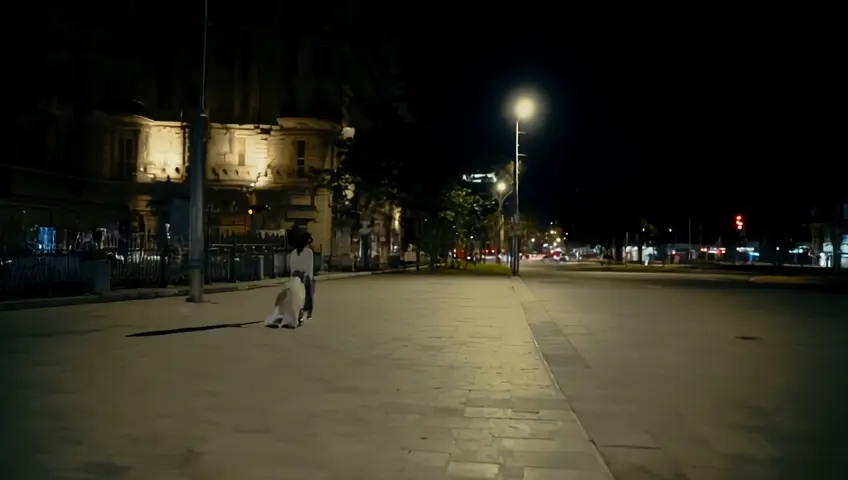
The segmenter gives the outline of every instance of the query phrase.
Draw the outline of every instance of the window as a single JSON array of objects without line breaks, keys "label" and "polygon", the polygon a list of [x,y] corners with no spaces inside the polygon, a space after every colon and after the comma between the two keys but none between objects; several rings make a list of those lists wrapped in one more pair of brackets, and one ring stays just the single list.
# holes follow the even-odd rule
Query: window
[{"label": "window", "polygon": [[295,154],[296,162],[296,177],[302,178],[306,176],[306,140],[297,140],[295,143],[296,156]]},{"label": "window", "polygon": [[242,167],[246,165],[246,139],[243,137],[236,137],[236,147],[238,158],[238,166]]},{"label": "window", "polygon": [[117,167],[119,177],[124,178],[134,178],[137,168],[137,150],[138,146],[136,140],[133,138],[127,138],[125,137],[118,140],[118,146],[117,157],[118,163]]}]

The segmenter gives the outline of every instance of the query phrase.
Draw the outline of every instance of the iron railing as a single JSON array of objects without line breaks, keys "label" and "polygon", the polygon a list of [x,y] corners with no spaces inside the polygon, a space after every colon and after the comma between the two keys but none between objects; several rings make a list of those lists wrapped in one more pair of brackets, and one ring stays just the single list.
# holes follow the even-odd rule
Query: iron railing
[{"label": "iron railing", "polygon": [[[188,261],[186,248],[175,245],[163,248],[157,247],[156,239],[149,235],[137,234],[123,242],[116,238],[98,238],[96,242],[68,242],[53,248],[28,248],[0,251],[0,301],[19,299],[80,295],[92,292],[92,265],[108,263],[110,289],[143,288],[161,288],[188,283]],[[288,275],[287,255],[290,251],[284,237],[255,235],[217,236],[212,238],[205,255],[205,279],[207,283],[236,282],[252,281]],[[322,267],[321,252],[316,254],[316,270]]]}]

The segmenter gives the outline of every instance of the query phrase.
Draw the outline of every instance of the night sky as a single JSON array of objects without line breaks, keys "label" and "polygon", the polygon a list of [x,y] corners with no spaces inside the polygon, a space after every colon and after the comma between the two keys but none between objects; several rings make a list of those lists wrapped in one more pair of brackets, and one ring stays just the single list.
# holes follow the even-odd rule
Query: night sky
[{"label": "night sky", "polygon": [[569,9],[540,11],[524,4],[516,11],[453,18],[409,31],[402,49],[414,111],[423,122],[444,127],[445,165],[460,162],[471,170],[510,160],[514,151],[514,119],[509,102],[521,91],[535,92],[539,114],[523,125],[522,153],[527,154],[527,172],[521,186],[522,209],[540,220],[561,222],[592,238],[631,227],[642,217],[661,228],[685,229],[690,218],[712,232],[730,226],[736,212],[755,217],[802,215],[816,190],[835,182],[825,171],[841,164],[828,145],[836,127],[825,117],[837,66],[828,56],[834,49],[835,32],[819,21],[805,21],[800,13],[726,12],[677,12],[677,22],[672,12],[622,11],[619,16]]},{"label": "night sky", "polygon": [[[848,183],[844,146],[837,144],[843,124],[837,72],[844,55],[838,52],[834,12],[781,11],[738,6],[731,10],[708,10],[692,5],[675,10],[635,8],[629,10],[532,2],[460,8],[457,3],[428,3],[426,8],[386,10],[386,3],[351,0],[349,6],[396,37],[411,112],[430,133],[424,140],[439,151],[431,166],[446,172],[488,170],[511,160],[514,153],[514,119],[511,102],[522,92],[531,92],[537,102],[537,115],[523,124],[522,153],[527,154],[521,193],[522,211],[539,221],[558,221],[593,240],[636,227],[641,217],[663,230],[685,228],[689,218],[713,233],[730,227],[737,212],[750,218],[799,224],[822,193],[843,189]],[[162,1],[132,4],[165,31],[199,28],[202,1],[179,4],[197,23],[187,23],[159,16]],[[291,13],[294,6],[260,2],[237,16],[244,28],[259,27],[258,13],[274,5],[293,19],[310,17]],[[222,1],[214,0],[212,22],[222,10],[231,16]],[[29,15],[33,31],[45,17],[34,11]],[[51,75],[38,73],[38,63],[24,71],[43,80]],[[52,19],[60,27],[70,17]],[[75,16],[91,19],[86,9]],[[40,85],[25,78],[21,84]]]}]

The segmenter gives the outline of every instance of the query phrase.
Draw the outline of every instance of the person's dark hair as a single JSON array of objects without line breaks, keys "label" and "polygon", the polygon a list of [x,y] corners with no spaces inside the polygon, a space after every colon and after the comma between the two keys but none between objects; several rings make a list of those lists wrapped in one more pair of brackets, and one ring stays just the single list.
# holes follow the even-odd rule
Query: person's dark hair
[{"label": "person's dark hair", "polygon": [[296,249],[298,254],[301,254],[309,242],[309,236],[308,232],[300,232],[294,236],[293,243]]}]

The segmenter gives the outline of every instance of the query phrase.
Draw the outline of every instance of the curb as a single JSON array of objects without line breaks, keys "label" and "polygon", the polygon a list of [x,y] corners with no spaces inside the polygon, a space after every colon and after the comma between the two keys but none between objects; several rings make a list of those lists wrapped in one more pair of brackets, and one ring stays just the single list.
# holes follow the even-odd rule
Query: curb
[{"label": "curb", "polygon": [[[137,290],[118,290],[102,295],[90,295],[67,297],[57,297],[36,299],[16,300],[0,302],[0,312],[82,305],[119,302],[135,300],[145,300],[185,296],[189,294],[189,287]],[[205,285],[204,294],[215,294],[275,287],[281,284],[284,279],[261,280],[253,282]],[[371,275],[403,272],[409,268],[401,268],[379,271],[343,273],[326,275],[317,275],[314,281],[330,281]]]},{"label": "curb", "polygon": [[828,284],[827,280],[822,278],[808,277],[777,276],[769,275],[762,275],[760,276],[754,276],[748,279],[749,283],[782,285],[815,285],[822,286]]},{"label": "curb", "polygon": [[838,294],[848,294],[848,279],[842,278],[803,277],[779,276],[755,276],[748,279],[748,282],[753,285],[766,288],[775,288],[794,289],[804,291]]},{"label": "curb", "polygon": [[[525,324],[537,351],[540,359],[549,378],[553,385],[571,407],[570,402],[560,386],[545,357],[544,353],[535,336],[525,313],[523,313]],[[616,480],[595,441],[589,436],[588,432],[572,407],[572,411],[576,422],[582,431],[583,435],[592,446],[592,450],[606,473],[609,480]],[[526,301],[533,302],[537,302],[535,296],[520,277],[516,276],[509,277],[513,291],[518,298],[519,302],[523,304]]]},{"label": "curb", "polygon": [[674,267],[652,266],[648,267],[638,266],[631,266],[627,267],[619,265],[615,266],[583,267],[558,267],[559,270],[570,272],[602,272],[625,273],[653,273],[676,274],[721,274],[741,276],[751,276],[751,272],[691,267]]}]

